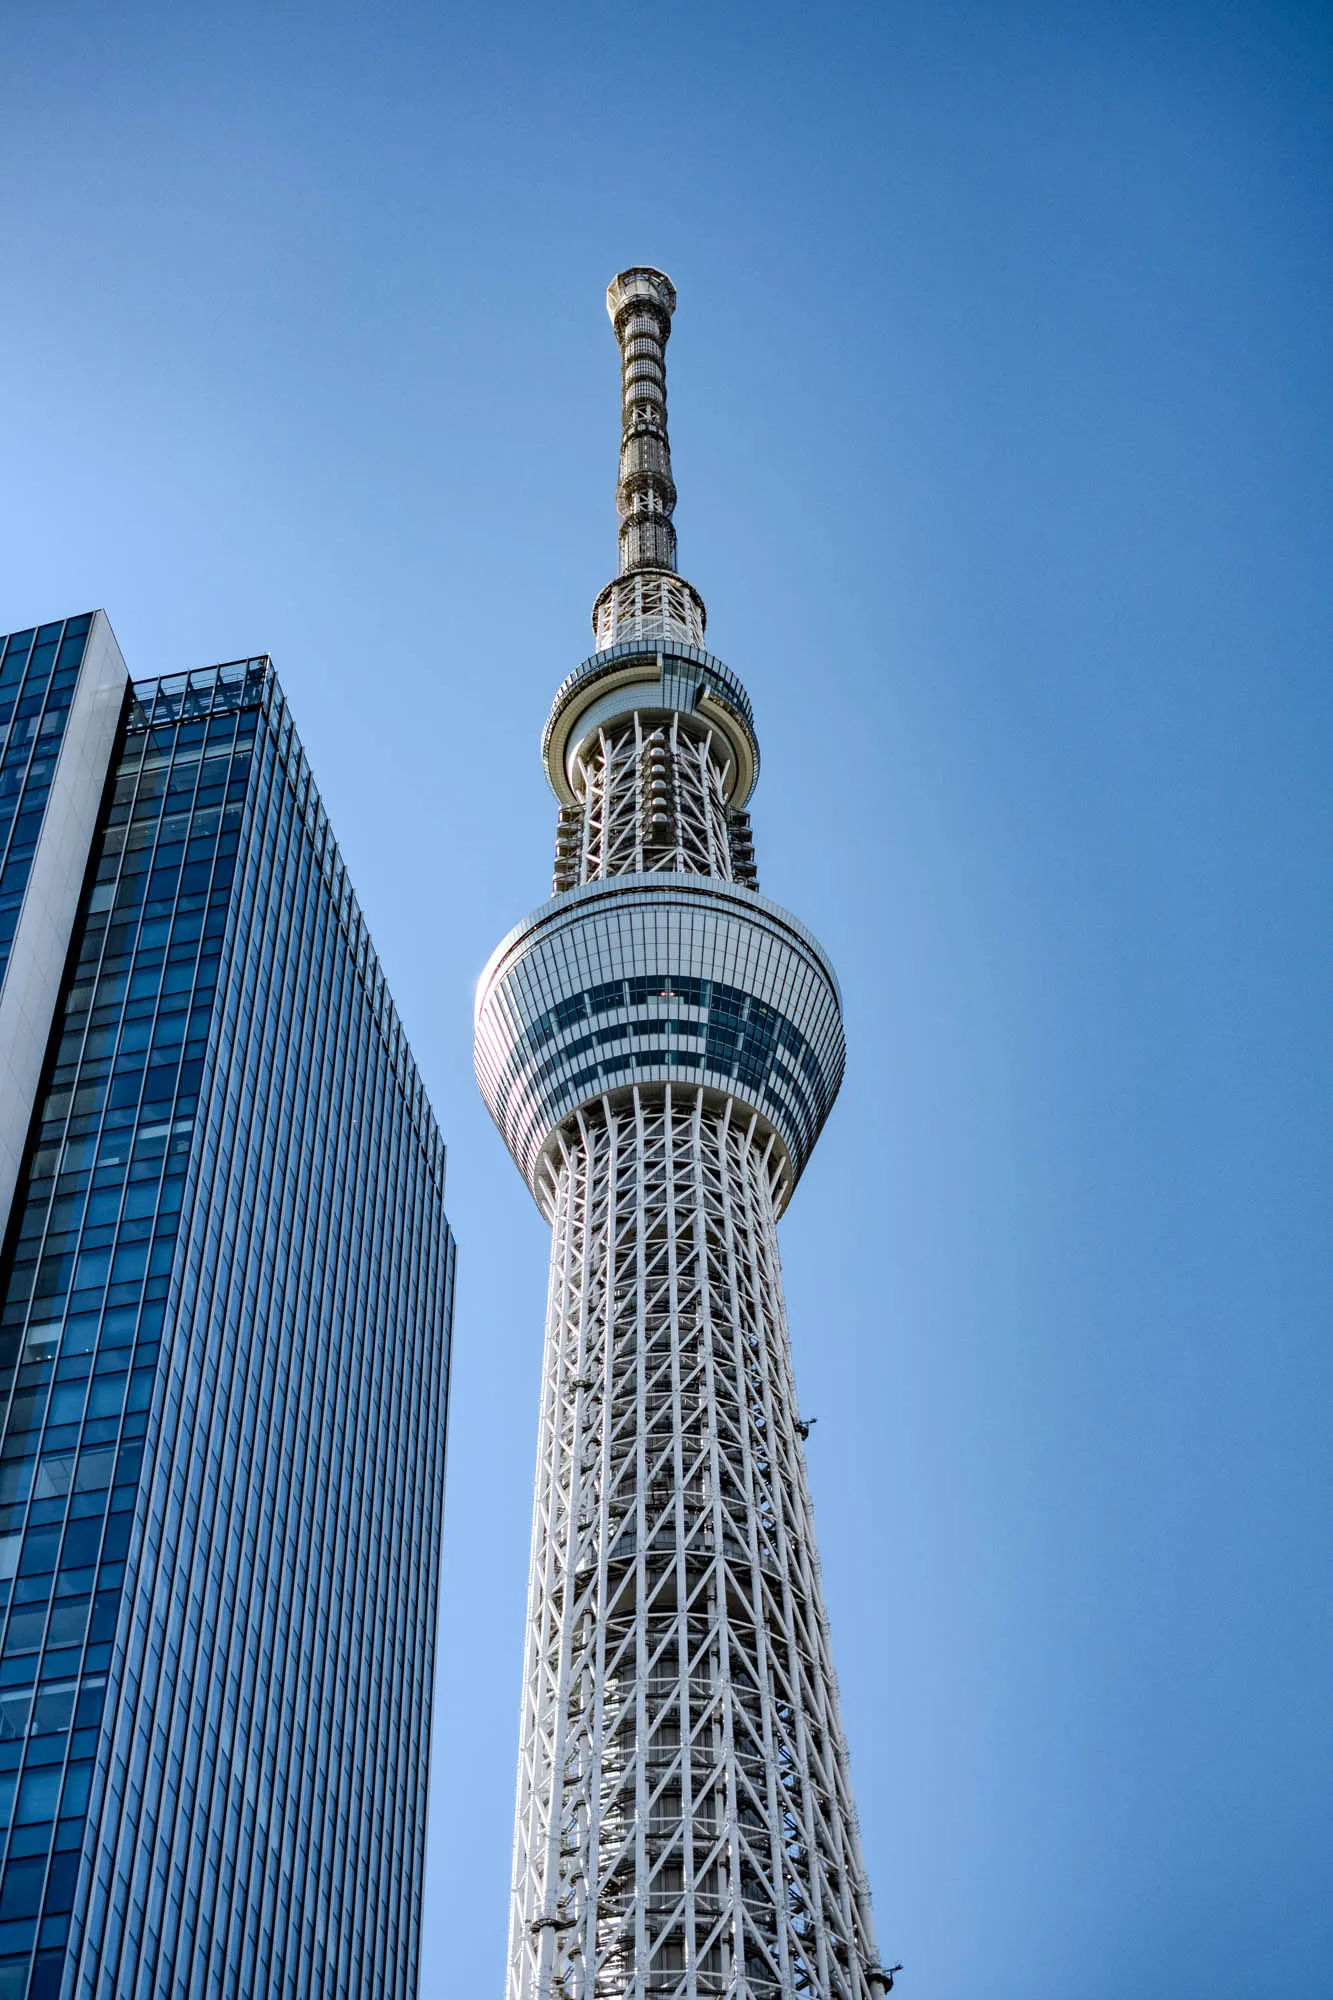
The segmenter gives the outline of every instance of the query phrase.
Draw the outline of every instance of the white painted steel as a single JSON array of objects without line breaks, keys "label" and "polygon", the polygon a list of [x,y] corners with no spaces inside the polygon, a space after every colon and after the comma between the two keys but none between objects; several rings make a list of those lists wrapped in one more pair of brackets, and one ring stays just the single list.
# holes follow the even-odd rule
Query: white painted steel
[{"label": "white painted steel", "polygon": [[593,609],[594,638],[599,649],[628,641],[665,639],[693,646],[702,646],[706,627],[706,611],[700,595],[687,580],[671,572],[637,570],[613,580],[602,592]]},{"label": "white painted steel", "polygon": [[[757,895],[748,820],[735,806],[734,735],[712,728],[697,687],[573,734],[552,728],[607,669],[596,659],[561,689],[543,747],[560,803],[554,898],[502,941],[478,985],[476,1065],[485,1098],[553,1228],[521,1722],[507,2000],[880,2000],[892,1984],[876,1952],[822,1597],[775,1227],[840,1085],[844,1055],[837,980],[817,943],[791,915]],[[675,292],[659,273],[634,271],[610,288],[629,383],[649,383],[650,478],[622,484],[622,550],[667,549],[672,503],[659,363]],[[746,696],[720,662],[709,665],[737,715],[757,767]]]},{"label": "white painted steel", "polygon": [[579,760],[577,789],[582,800],[577,853],[563,854],[557,839],[556,890],[615,875],[663,869],[735,880],[727,801],[733,761],[725,740],[707,727],[677,713],[660,719],[635,712],[627,723],[600,729]]},{"label": "white painted steel", "polygon": [[784,1309],[774,1210],[772,1149],[731,1106],[707,1107],[697,1091],[668,1090],[582,1111],[564,1138],[556,1201],[536,1496],[516,1832],[509,1999],[731,1995],[872,2000],[875,1953],[819,1578]]}]

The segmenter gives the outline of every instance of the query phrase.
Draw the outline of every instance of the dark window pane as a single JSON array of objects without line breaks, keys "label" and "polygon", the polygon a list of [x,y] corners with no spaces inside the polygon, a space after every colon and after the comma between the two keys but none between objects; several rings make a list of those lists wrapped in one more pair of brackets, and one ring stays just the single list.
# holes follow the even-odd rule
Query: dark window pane
[{"label": "dark window pane", "polygon": [[[15,1819],[17,1824],[31,1824],[55,1819],[60,1793],[60,1769],[56,1768],[27,1772],[20,1783]],[[83,1797],[86,1804],[86,1784]]]},{"label": "dark window pane", "polygon": [[34,1916],[40,1907],[43,1883],[46,1871],[46,1858],[12,1861],[6,1866],[0,1888],[0,1920]]}]

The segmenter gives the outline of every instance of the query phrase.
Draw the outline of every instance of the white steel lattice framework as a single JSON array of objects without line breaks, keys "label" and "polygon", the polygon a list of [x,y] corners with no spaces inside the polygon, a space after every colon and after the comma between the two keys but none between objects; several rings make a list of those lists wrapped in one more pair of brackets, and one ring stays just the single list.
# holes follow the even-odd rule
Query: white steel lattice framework
[{"label": "white steel lattice framework", "polygon": [[702,650],[703,601],[677,573],[662,358],[676,295],[661,273],[636,268],[614,280],[607,299],[622,352],[621,572],[593,609],[599,650],[560,688],[543,743],[545,766],[561,804],[553,897],[499,946],[478,989],[477,1069],[487,1102],[553,1229],[521,1730],[508,2000],[878,2000],[894,1983],[876,1952],[821,1592],[775,1229],[842,1079],[843,1043],[836,980],[819,946],[793,917],[758,894],[746,801],[759,764],[748,700],[731,672]]}]

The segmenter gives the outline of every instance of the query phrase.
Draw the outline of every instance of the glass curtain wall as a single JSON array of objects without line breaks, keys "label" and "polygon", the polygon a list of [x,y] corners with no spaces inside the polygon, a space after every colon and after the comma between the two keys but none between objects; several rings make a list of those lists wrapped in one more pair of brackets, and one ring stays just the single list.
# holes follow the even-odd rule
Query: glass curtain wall
[{"label": "glass curtain wall", "polygon": [[0,642],[0,982],[4,978],[54,771],[92,617],[88,614],[9,635]]},{"label": "glass curtain wall", "polygon": [[257,659],[136,688],[93,861],[10,1245],[0,1325],[0,1597],[8,1601],[0,1657],[0,2000],[233,1993],[412,1993],[416,1960],[452,1288],[441,1141],[270,665]]}]

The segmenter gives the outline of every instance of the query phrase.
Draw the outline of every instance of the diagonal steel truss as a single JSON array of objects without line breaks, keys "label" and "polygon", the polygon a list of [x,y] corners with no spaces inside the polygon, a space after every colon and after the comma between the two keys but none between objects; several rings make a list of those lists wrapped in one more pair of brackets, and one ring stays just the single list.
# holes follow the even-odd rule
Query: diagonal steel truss
[{"label": "diagonal steel truss", "polygon": [[775,1225],[773,1146],[733,1104],[708,1105],[700,1091],[666,1086],[651,1094],[640,1088],[584,1109],[561,1134],[542,1397],[517,1811],[509,2000],[693,2000],[719,1994],[752,2000],[876,2000],[885,1983],[878,1971],[824,1611],[796,1406]]},{"label": "diagonal steel truss", "polygon": [[733,767],[724,742],[712,731],[678,714],[648,718],[637,712],[626,722],[598,730],[579,762],[580,804],[561,820],[557,835],[555,891],[619,874],[661,870],[690,872],[725,880],[735,879],[734,824],[726,803]]}]

